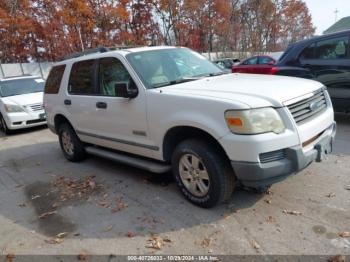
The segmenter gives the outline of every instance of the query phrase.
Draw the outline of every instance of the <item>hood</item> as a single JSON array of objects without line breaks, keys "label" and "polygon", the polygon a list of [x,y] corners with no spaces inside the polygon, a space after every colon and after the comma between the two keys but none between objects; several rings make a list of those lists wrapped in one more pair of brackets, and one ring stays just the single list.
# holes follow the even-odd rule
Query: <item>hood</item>
[{"label": "hood", "polygon": [[274,107],[282,107],[284,102],[313,92],[323,86],[321,83],[314,81],[298,78],[279,76],[264,75],[244,74],[228,74],[215,77],[205,78],[198,80],[171,86],[163,87],[162,89],[164,93],[181,93],[185,95],[191,95],[208,97],[226,100],[230,100],[247,104],[250,108],[265,107],[271,106]]},{"label": "hood", "polygon": [[7,97],[2,98],[4,103],[6,104],[7,103],[15,104],[23,106],[25,105],[38,104],[40,103],[41,105],[43,102],[43,92],[38,92],[36,93],[32,93],[20,95],[13,96]]}]

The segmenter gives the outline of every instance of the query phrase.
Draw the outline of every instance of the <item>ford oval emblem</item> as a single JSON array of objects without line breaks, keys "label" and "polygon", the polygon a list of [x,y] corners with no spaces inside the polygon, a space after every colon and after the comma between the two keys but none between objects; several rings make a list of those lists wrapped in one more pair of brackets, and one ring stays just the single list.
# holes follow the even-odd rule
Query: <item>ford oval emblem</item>
[{"label": "ford oval emblem", "polygon": [[311,102],[309,106],[310,110],[312,110],[313,111],[317,109],[318,107],[319,109],[320,102],[312,102],[312,104]]}]

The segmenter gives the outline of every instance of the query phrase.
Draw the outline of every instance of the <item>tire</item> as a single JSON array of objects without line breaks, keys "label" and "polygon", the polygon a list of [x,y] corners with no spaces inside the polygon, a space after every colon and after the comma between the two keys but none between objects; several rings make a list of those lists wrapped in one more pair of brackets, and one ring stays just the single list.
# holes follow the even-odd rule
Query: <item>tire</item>
[{"label": "tire", "polygon": [[60,145],[64,155],[66,159],[73,162],[77,162],[81,161],[85,159],[87,155],[85,150],[84,145],[80,140],[71,126],[67,123],[64,123],[59,126],[58,133]]},{"label": "tire", "polygon": [[191,139],[181,142],[176,148],[172,157],[172,168],[176,182],[186,199],[198,206],[205,208],[210,208],[215,206],[230,199],[235,187],[235,177],[231,166],[226,157],[220,154],[218,150],[210,144],[200,140]]},{"label": "tire", "polygon": [[11,130],[8,128],[6,123],[2,115],[0,113],[0,131],[1,131],[6,135],[7,135],[11,134]]}]

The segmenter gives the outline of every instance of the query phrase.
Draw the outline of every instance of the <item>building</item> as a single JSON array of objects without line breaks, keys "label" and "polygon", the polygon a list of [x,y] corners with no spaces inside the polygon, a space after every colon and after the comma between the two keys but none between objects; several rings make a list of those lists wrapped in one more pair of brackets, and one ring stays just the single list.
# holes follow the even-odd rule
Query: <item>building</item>
[{"label": "building", "polygon": [[337,32],[346,30],[350,30],[350,15],[349,17],[345,17],[338,21],[333,25],[325,31],[324,30],[324,34],[328,34]]}]

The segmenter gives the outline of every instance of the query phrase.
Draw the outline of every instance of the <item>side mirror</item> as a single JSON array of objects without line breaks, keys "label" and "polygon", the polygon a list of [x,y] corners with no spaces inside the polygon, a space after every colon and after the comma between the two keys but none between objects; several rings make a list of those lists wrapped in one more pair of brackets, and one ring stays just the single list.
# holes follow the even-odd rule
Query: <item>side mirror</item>
[{"label": "side mirror", "polygon": [[268,65],[272,65],[270,66],[275,65],[275,61],[270,61],[269,60]]},{"label": "side mirror", "polygon": [[138,89],[136,88],[129,89],[127,83],[119,83],[115,84],[115,93],[117,97],[129,98],[131,99],[137,97],[138,93]]}]

